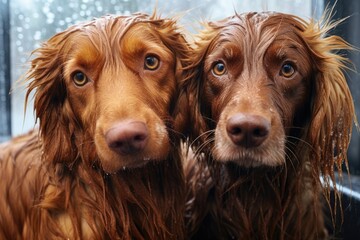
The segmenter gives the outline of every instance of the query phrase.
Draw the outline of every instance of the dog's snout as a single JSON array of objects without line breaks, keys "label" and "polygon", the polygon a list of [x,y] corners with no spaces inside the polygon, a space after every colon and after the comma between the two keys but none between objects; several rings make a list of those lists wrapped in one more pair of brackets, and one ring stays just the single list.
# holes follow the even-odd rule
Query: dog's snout
[{"label": "dog's snout", "polygon": [[234,144],[248,148],[257,147],[261,145],[265,141],[268,136],[270,131],[271,125],[270,121],[263,117],[258,115],[244,114],[236,114],[228,119],[226,126],[227,133],[229,137]]},{"label": "dog's snout", "polygon": [[147,127],[145,123],[140,121],[133,121],[124,123],[122,122],[118,123],[108,130],[105,135],[105,139],[109,148],[121,155],[125,155],[134,154],[141,152],[145,147],[147,143],[148,137],[148,131]]}]

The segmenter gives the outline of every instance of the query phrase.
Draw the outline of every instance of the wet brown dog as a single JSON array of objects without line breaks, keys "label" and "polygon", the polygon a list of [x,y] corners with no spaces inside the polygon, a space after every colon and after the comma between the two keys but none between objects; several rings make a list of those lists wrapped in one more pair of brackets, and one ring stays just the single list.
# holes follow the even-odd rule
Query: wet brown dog
[{"label": "wet brown dog", "polygon": [[[346,59],[336,52],[343,49],[350,49],[349,45],[337,36],[325,36],[335,24],[325,19],[324,25],[313,21],[306,22],[297,17],[285,14],[265,12],[257,13],[238,14],[221,21],[208,23],[205,30],[199,35],[196,52],[193,62],[198,72],[197,76],[186,84],[190,104],[194,106],[191,114],[194,128],[194,137],[199,136],[198,152],[203,152],[198,163],[193,158],[189,158],[185,166],[188,189],[187,221],[188,235],[194,239],[324,239],[327,235],[324,222],[321,198],[324,192],[328,201],[329,186],[334,179],[334,164],[341,173],[341,167],[346,160],[346,153],[354,117],[354,105],[348,86],[342,71]],[[320,176],[324,176],[325,188],[321,185]]]},{"label": "wet brown dog", "polygon": [[39,130],[1,145],[0,150],[0,239],[183,239],[184,182],[180,158],[179,136],[175,134],[181,130],[173,127],[182,123],[174,123],[178,109],[185,106],[178,105],[179,83],[184,78],[183,69],[188,63],[189,47],[174,20],[140,14],[126,17],[107,16],[74,26],[54,36],[35,51],[28,77],[28,95],[33,91],[36,116],[39,120]]}]

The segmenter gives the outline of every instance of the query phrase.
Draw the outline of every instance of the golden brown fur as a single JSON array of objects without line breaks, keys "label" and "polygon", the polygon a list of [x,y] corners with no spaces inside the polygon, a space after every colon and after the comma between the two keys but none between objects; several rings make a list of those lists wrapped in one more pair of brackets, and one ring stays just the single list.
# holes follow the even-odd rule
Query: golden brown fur
[{"label": "golden brown fur", "polygon": [[180,158],[179,135],[182,117],[178,108],[183,108],[177,102],[180,81],[186,77],[183,68],[188,65],[189,48],[174,20],[137,14],[130,16],[107,16],[88,22],[75,25],[51,38],[35,51],[27,78],[29,82],[27,96],[34,91],[34,109],[39,122],[39,132],[35,131],[0,145],[0,239],[184,239],[183,217],[184,197],[184,183]]},{"label": "golden brown fur", "polygon": [[[198,239],[323,239],[327,237],[324,221],[321,199],[324,193],[325,199],[329,200],[330,184],[335,181],[334,170],[337,169],[341,174],[342,165],[347,163],[346,153],[355,115],[353,101],[343,73],[345,58],[337,51],[352,48],[338,36],[327,36],[328,31],[337,24],[325,19],[320,23],[313,21],[307,22],[292,15],[265,12],[238,14],[220,21],[206,24],[206,29],[200,33],[197,42],[193,61],[194,67],[198,71],[195,77],[184,84],[192,111],[190,115],[194,126],[193,137],[197,146],[198,162],[190,156],[185,162],[184,168],[188,187],[188,196],[186,222],[189,238]],[[324,178],[325,185],[321,185],[320,176]]]}]

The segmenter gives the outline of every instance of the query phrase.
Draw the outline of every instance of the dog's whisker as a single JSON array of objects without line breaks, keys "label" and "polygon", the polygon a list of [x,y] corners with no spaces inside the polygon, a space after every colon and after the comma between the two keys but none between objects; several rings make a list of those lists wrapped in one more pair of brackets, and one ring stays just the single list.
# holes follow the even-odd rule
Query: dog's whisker
[{"label": "dog's whisker", "polygon": [[190,144],[191,148],[192,147],[196,145],[198,140],[200,140],[204,138],[205,139],[212,135],[213,133],[214,135],[215,130],[209,130],[205,132],[204,132],[195,138]]},{"label": "dog's whisker", "polygon": [[209,117],[205,116],[204,115],[204,119],[210,121],[212,123],[216,123],[214,124],[218,123],[213,119]]},{"label": "dog's whisker", "polygon": [[196,153],[198,154],[202,152],[204,148],[205,148],[210,144],[216,140],[213,138],[209,138],[211,139],[208,139],[200,144],[196,149]]},{"label": "dog's whisker", "polygon": [[[301,138],[293,136],[286,136],[286,138],[291,139],[293,139],[302,143],[306,145],[311,151],[316,152],[316,149],[314,149],[314,146],[313,146],[308,142],[305,140]],[[287,142],[290,144],[294,144],[295,147],[296,145],[296,144],[289,141]]]},{"label": "dog's whisker", "polygon": [[299,160],[295,152],[291,150],[292,149],[286,146],[286,151],[287,149],[286,153],[288,156],[289,152],[293,157],[289,156],[287,158],[286,157],[287,161],[285,161],[285,165],[286,164],[288,160],[291,164],[294,171],[296,171],[296,167],[293,162],[295,159],[298,163],[299,161]]}]

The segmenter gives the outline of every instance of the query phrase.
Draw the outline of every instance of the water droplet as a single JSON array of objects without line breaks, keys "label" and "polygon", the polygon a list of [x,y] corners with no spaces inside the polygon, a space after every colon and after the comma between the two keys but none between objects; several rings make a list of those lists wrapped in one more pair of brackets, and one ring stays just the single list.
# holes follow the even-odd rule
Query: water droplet
[{"label": "water droplet", "polygon": [[36,31],[33,37],[34,40],[40,40],[41,38],[41,32],[40,31]]}]

